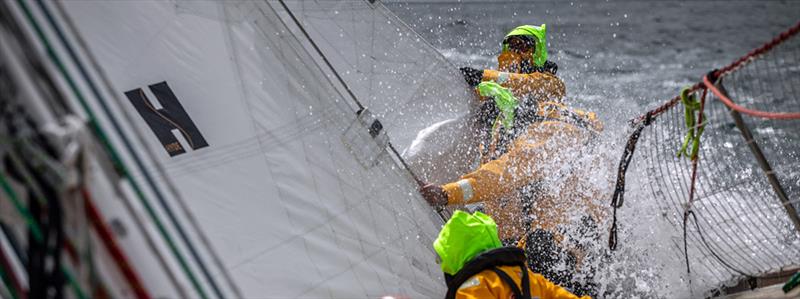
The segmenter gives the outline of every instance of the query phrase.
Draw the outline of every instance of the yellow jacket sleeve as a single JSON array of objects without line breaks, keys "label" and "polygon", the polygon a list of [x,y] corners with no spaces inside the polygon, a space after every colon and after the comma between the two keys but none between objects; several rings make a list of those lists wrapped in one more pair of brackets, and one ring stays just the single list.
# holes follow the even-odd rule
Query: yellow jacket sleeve
[{"label": "yellow jacket sleeve", "polygon": [[529,274],[531,293],[532,297],[538,297],[543,299],[547,298],[558,299],[592,299],[588,296],[579,297],[571,293],[565,289],[551,282],[539,274],[536,274],[529,270],[528,269]]},{"label": "yellow jacket sleeve", "polygon": [[560,102],[566,93],[565,85],[561,79],[549,73],[534,73],[526,74],[502,72],[494,70],[483,70],[482,81],[493,81],[504,87],[509,88],[516,97],[531,96],[540,101],[549,101]]},{"label": "yellow jacket sleeve", "polygon": [[475,171],[462,176],[460,181],[442,185],[448,197],[448,204],[465,204],[497,199],[529,183],[541,179],[545,173],[551,173],[558,163],[552,162],[542,163],[549,160],[556,161],[560,152],[575,151],[582,147],[588,137],[582,130],[573,125],[557,121],[546,121],[529,127],[524,136],[519,137],[507,153],[494,160],[482,165]]},{"label": "yellow jacket sleeve", "polygon": [[[455,298],[459,299],[502,298],[502,299],[511,298],[513,294],[510,287],[505,284],[496,273],[490,270],[485,270],[471,278],[461,285],[456,293]],[[542,276],[528,270],[530,293],[532,298],[551,299],[592,299],[587,296],[579,297],[573,294],[559,286],[554,284]],[[500,266],[500,270],[506,272],[514,281],[518,287],[521,285],[521,273],[518,267],[514,266]]]}]

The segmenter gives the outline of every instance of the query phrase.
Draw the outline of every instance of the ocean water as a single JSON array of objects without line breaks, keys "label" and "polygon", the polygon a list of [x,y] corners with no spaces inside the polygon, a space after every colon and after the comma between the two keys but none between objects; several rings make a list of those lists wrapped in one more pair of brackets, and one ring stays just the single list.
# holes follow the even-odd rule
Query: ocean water
[{"label": "ocean water", "polygon": [[[513,27],[523,24],[547,24],[550,58],[559,65],[559,75],[566,83],[569,102],[574,106],[597,112],[606,127],[601,148],[615,166],[630,131],[628,121],[674,96],[684,87],[699,81],[710,70],[724,66],[798,22],[799,1],[486,1],[386,1],[387,6],[428,41],[456,66],[471,66],[477,68],[494,68],[502,37]],[[663,211],[643,186],[629,183],[625,207],[619,217],[625,220],[627,238],[611,263],[598,272],[598,279],[611,297],[658,297],[669,298],[704,297],[709,289],[718,286],[718,281],[704,282],[686,273],[682,250],[674,245],[681,237],[677,228],[665,219]],[[753,122],[757,132],[774,138],[764,138],[765,150],[783,179],[791,198],[797,199],[800,191],[800,121],[782,122]],[[799,111],[800,101],[786,98],[770,104],[776,111]],[[600,181],[611,179],[617,174],[612,172],[596,173]],[[783,87],[797,95],[792,82]],[[797,80],[800,74],[794,72],[786,75]]]}]

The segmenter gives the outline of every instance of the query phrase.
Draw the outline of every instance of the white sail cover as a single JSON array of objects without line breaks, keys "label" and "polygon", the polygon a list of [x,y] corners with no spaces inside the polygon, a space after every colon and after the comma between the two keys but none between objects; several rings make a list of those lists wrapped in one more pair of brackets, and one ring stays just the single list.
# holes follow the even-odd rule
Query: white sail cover
[{"label": "white sail cover", "polygon": [[[64,1],[33,4],[32,25],[45,28],[39,42],[54,46],[56,60],[65,65],[60,83],[74,82],[73,101],[77,110],[99,125],[132,177],[123,187],[145,225],[142,232],[157,242],[147,257],[136,251],[147,247],[121,236],[146,287],[159,297],[338,297],[439,297],[445,289],[431,245],[442,221],[417,193],[417,184],[393,153],[386,148],[388,138],[400,151],[410,145],[417,131],[438,122],[465,116],[470,97],[455,68],[382,6],[364,1],[289,1],[288,6],[300,23],[296,24],[280,3],[255,1]],[[166,127],[177,143],[165,143],[157,129]],[[107,215],[119,214],[110,198],[104,205]],[[164,273],[171,273],[178,285],[170,285]],[[156,263],[155,250],[167,260]],[[359,102],[368,109],[358,116]]]}]

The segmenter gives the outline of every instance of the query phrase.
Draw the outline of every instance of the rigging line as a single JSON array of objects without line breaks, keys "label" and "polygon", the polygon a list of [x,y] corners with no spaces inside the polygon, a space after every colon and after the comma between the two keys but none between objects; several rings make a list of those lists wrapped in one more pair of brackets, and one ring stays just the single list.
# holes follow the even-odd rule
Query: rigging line
[{"label": "rigging line", "polygon": [[[34,219],[29,227],[29,231],[33,233],[33,228],[38,227],[39,231],[47,233],[36,238],[36,234],[32,234],[35,244],[43,247],[42,251],[31,249],[31,243],[28,248],[30,256],[28,256],[29,276],[32,280],[35,275],[30,273],[31,266],[38,271],[36,275],[44,275],[46,280],[57,279],[52,277],[54,274],[44,269],[39,269],[53,250],[67,249],[68,253],[74,253],[70,249],[76,248],[70,239],[65,239],[62,224],[63,214],[59,199],[45,195],[41,183],[46,181],[46,169],[39,169],[38,167],[48,167],[46,159],[50,158],[40,153],[41,149],[31,146],[29,140],[22,139],[13,144],[27,145],[26,151],[34,151],[33,155],[28,155],[32,158],[24,163],[17,161],[12,164],[18,174],[25,177],[26,188],[41,190],[37,193],[33,193],[36,205],[32,207],[30,214],[40,217],[42,211],[49,217],[41,224]],[[60,267],[59,271],[67,278],[72,275],[61,262],[59,250],[51,262]],[[68,281],[77,298],[85,298],[85,294],[76,281]],[[34,296],[43,295],[42,290],[34,288],[43,286],[48,288],[48,283],[34,280],[35,284],[30,287]],[[18,147],[14,145],[9,152],[9,156],[13,158]],[[35,182],[31,176],[30,171],[34,170]],[[60,170],[50,167],[50,171],[57,172]],[[55,244],[50,244],[51,238],[55,238]],[[57,297],[60,293],[60,288],[56,288]],[[48,235],[54,233],[55,237]],[[11,192],[10,197],[16,192]],[[56,186],[49,186],[51,189]]]},{"label": "rigging line", "polygon": [[[676,114],[674,113],[673,113],[671,114]],[[696,198],[695,200],[697,200]],[[659,148],[660,148],[660,147],[659,146]]]},{"label": "rigging line", "polygon": [[[706,211],[716,216],[712,219],[728,219],[736,211],[728,205],[717,205],[713,204],[713,200],[718,198],[714,193],[714,187],[724,183],[715,181],[721,177],[709,174],[704,176],[705,180],[698,179],[697,184],[698,191],[694,197],[695,205],[699,204],[704,197],[709,202]],[[721,164],[715,162],[717,157],[724,156],[724,153],[719,152],[720,147],[713,146],[701,149],[703,155],[707,158],[704,166],[700,166],[697,172],[722,173],[733,173],[728,164],[725,169],[719,167]],[[734,231],[754,233],[751,226],[745,229],[737,222],[728,225],[735,230],[726,229],[721,231],[713,230],[714,224],[703,218],[717,236],[718,240],[730,244],[736,244],[738,235]],[[719,115],[718,109],[713,109],[717,106],[711,105],[705,111],[707,118],[706,123],[712,123],[709,127],[712,131],[715,127],[714,124],[721,121],[720,117],[726,117],[723,115]],[[765,262],[755,260],[750,258],[745,254],[737,251],[733,254],[739,257],[734,260],[742,264],[747,263],[755,267]],[[767,242],[758,242],[755,246],[761,247],[761,251],[768,257],[774,253],[770,251]],[[708,142],[714,142],[713,137],[709,137]],[[703,192],[702,197],[698,192],[702,190]],[[765,219],[762,217],[755,217],[759,219]],[[737,196],[729,196],[732,199]]]},{"label": "rigging line", "polygon": [[15,166],[18,170],[20,176],[30,187],[35,200],[40,204],[46,205],[46,200],[43,192],[38,185],[34,183],[34,179],[31,172],[26,168],[24,166],[23,158],[19,157],[17,152],[19,144],[22,141],[12,139],[9,143],[11,144],[13,149],[8,151],[9,165]]},{"label": "rigging line", "polygon": [[[746,143],[748,139],[753,139],[748,137],[749,131],[744,123],[741,123],[742,120],[740,115],[735,112],[731,111],[727,106],[721,105],[717,106],[711,106],[713,107],[717,107],[717,109],[710,109],[710,116],[713,117],[717,114],[720,114],[724,117],[730,117],[739,125],[745,126],[740,128],[741,133],[744,138]],[[768,226],[763,220],[768,219],[763,213],[759,213],[765,217],[760,217],[755,213],[751,213],[751,216],[753,216],[763,224],[755,227],[760,231],[762,235],[767,235],[762,228]],[[775,256],[773,252],[767,251],[774,257],[773,261],[778,261],[778,265],[780,263],[781,257]],[[726,93],[725,88],[720,81],[718,89],[724,94]],[[715,163],[716,159],[710,159],[711,165],[717,166],[720,163]],[[720,148],[717,147],[712,147],[708,150],[715,152]],[[768,245],[772,245],[780,247],[780,244],[776,244],[770,241]],[[761,244],[765,242],[760,242],[756,244],[765,246],[765,250],[767,248],[766,244]],[[732,173],[718,170],[717,173]],[[793,212],[789,213],[790,219],[792,214],[797,214]],[[752,146],[758,146],[755,144],[750,144],[752,151]],[[726,155],[723,153],[720,153],[716,156],[722,155]],[[728,169],[730,169],[730,165],[726,165]],[[767,174],[767,179],[769,179],[769,174]],[[781,189],[776,191],[774,192],[778,193]],[[755,197],[765,199],[760,196]],[[752,227],[749,227],[751,231],[752,231]],[[768,203],[766,200],[763,202]],[[723,110],[727,110],[724,113]],[[753,212],[752,208],[750,211]]]},{"label": "rigging line", "polygon": [[[170,281],[181,297],[187,297],[183,285],[178,283],[177,277],[172,268],[168,265],[164,256],[161,251],[156,249],[155,241],[147,231],[141,217],[121,190],[117,184],[111,184],[120,198],[124,198],[124,205],[128,211],[133,217],[148,245],[164,269]],[[138,198],[143,201],[145,200],[136,182],[127,171],[121,171],[114,168],[123,167],[114,147],[102,138],[106,138],[98,126],[96,133],[100,134],[101,140],[101,144],[107,149],[99,151],[108,155],[113,165],[105,169],[115,169],[116,173],[127,179],[131,184]],[[93,57],[89,48],[81,37],[76,34],[75,37],[77,43],[81,45],[87,54],[87,59],[98,72],[100,78],[110,93],[113,93],[112,86],[108,79],[103,73],[99,64]],[[56,1],[54,3],[58,8],[64,21],[73,32],[78,32],[71,19],[66,14],[62,2]],[[161,173],[163,181],[172,191],[176,196],[179,196],[173,185],[160,164],[153,161],[156,166],[155,168]],[[190,217],[190,221],[206,246],[207,246],[213,258],[218,259],[216,254],[207,242],[201,230],[197,228],[193,218]],[[134,129],[133,132],[140,140],[144,140],[140,132]],[[133,123],[130,117],[123,111],[122,115],[129,123]],[[231,282],[228,272],[223,270],[223,275],[225,275],[229,283]],[[153,157],[153,151],[147,147],[143,148]],[[186,210],[182,200],[178,197],[178,201],[185,210]],[[148,175],[150,171],[142,171],[144,175]],[[232,287],[238,295],[238,288],[232,286]],[[180,263],[181,267],[183,268],[184,263]],[[100,105],[106,105],[102,101]],[[115,171],[107,171],[113,174]],[[153,215],[147,212],[152,218]],[[91,115],[91,110],[87,111]]]},{"label": "rigging line", "polygon": [[[3,289],[7,290],[7,295],[14,299],[19,299],[19,294],[18,296],[19,291],[7,275],[2,263],[0,260],[0,285]],[[3,255],[3,250],[0,248],[0,255]],[[3,297],[4,293],[0,293],[0,297]]]},{"label": "rigging line", "polygon": [[[157,216],[154,209],[146,199],[143,191],[136,181],[131,178],[129,172],[123,163],[121,158],[114,148],[109,138],[104,134],[96,117],[83,95],[78,88],[76,83],[69,74],[64,63],[60,59],[39,25],[36,21],[30,9],[23,0],[16,1],[24,11],[26,18],[34,28],[37,36],[46,48],[47,54],[68,83],[71,89],[80,102],[90,119],[90,125],[109,151],[115,163],[122,175],[129,178],[129,182],[147,211],[155,223],[157,228],[188,278],[201,297],[207,299],[208,297],[175,243],[172,239],[163,223]],[[105,101],[98,101],[104,112],[108,115],[113,127],[118,133],[124,145],[139,168],[145,170],[144,164],[134,150],[130,140],[125,135],[119,123],[113,116],[110,109]],[[67,49],[96,97],[100,94],[92,82],[88,77],[81,63],[77,61],[75,53],[66,41],[61,31],[54,23],[49,11],[45,7],[45,12],[51,25],[56,31],[63,44]],[[184,231],[178,224],[171,209],[166,205],[166,201],[150,175],[144,172],[145,179],[150,185],[171,221],[185,241],[187,241]],[[187,243],[190,252],[195,252],[194,247]],[[200,269],[205,269],[202,263],[199,263]],[[43,2],[38,1],[38,5],[44,6]]]},{"label": "rigging line", "polygon": [[373,4],[377,7],[380,7],[379,11],[385,16],[391,18],[396,22],[403,25],[404,27],[418,37],[419,41],[424,44],[438,57],[440,62],[444,62],[447,66],[448,64],[453,70],[457,69],[457,67],[454,63],[449,60],[439,51],[431,44],[419,34],[410,26],[404,21],[391,12],[383,3],[377,2]]},{"label": "rigging line", "polygon": [[[693,211],[689,211],[689,216],[691,216],[694,221],[698,234],[703,244],[712,255],[714,257],[723,265],[727,268],[741,275],[749,278],[756,277],[756,276],[745,273],[732,266],[720,257],[710,246],[707,242],[697,220],[695,213]],[[687,266],[688,264],[688,258],[687,260]]]},{"label": "rigging line", "polygon": [[[313,122],[308,125],[303,125],[285,130],[276,129],[271,131],[259,126],[265,133],[253,135],[247,140],[223,146],[206,152],[197,156],[197,161],[193,162],[189,160],[184,161],[178,164],[171,164],[163,169],[170,172],[170,177],[179,177],[188,174],[212,168],[263,153],[262,147],[275,147],[285,145],[297,140],[298,138],[320,130],[325,125],[333,122],[332,118],[324,116],[322,121]],[[272,133],[275,131],[281,134]],[[323,111],[322,115],[327,114]]]},{"label": "rigging line", "polygon": [[141,280],[130,263],[128,258],[119,246],[118,242],[114,238],[113,234],[102,218],[95,204],[91,195],[85,186],[82,186],[80,190],[81,194],[85,201],[85,213],[87,214],[91,224],[102,241],[103,245],[115,261],[119,270],[123,275],[129,285],[133,290],[136,298],[143,299],[147,299],[151,298],[150,294],[146,290]]},{"label": "rigging line", "polygon": [[[14,202],[21,202],[15,191],[9,185],[4,173],[0,171],[0,182],[7,196]],[[20,216],[26,219],[26,224],[31,231],[38,230],[36,231],[41,231],[41,229],[36,221],[32,217],[30,213],[26,214],[23,211],[28,210],[16,209]],[[77,298],[86,298],[85,293],[75,280],[68,280]],[[59,264],[59,269],[64,275],[68,277],[73,275],[63,264]],[[44,243],[45,241],[42,236],[37,237],[34,235],[34,240],[32,241]]]},{"label": "rigging line", "polygon": [[[714,229],[715,225],[704,218],[711,229],[716,235],[719,241],[722,241],[728,244],[736,244],[739,239],[736,231],[753,235],[757,235],[756,229],[764,236],[768,235],[761,229],[769,225],[763,221],[770,218],[765,215],[760,215],[751,212],[749,216],[757,219],[762,225],[748,225],[742,226],[740,221],[733,221],[732,225],[727,219],[736,219],[732,215],[736,214],[737,209],[729,204],[718,205],[713,203],[719,201],[720,197],[725,195],[712,188],[725,183],[722,181],[715,181],[715,179],[719,179],[723,176],[715,175],[707,175],[703,196],[696,196],[695,200],[695,204],[700,204],[704,199],[710,207],[705,211],[717,215],[711,219],[722,219],[728,223],[728,228],[734,228],[734,230],[724,229],[721,231]],[[728,163],[716,163],[716,157],[725,157],[725,153],[719,151],[720,147],[713,146],[702,150],[707,158],[704,168],[710,172],[719,174],[726,173],[735,173]],[[761,247],[760,251],[765,253],[762,257],[780,262],[780,258],[775,256],[773,251],[768,250],[775,247],[774,242],[756,242],[755,247]],[[733,260],[741,263],[745,260],[757,268],[759,264],[765,264],[763,260],[757,261],[740,252],[735,252],[740,257]],[[733,195],[728,195],[728,200],[734,200],[738,202],[747,202],[741,191]],[[709,118],[718,117],[716,109],[708,109],[709,114]],[[749,198],[760,198],[751,194]],[[744,182],[744,184],[754,184],[754,182]],[[703,185],[703,181],[701,180],[697,183]],[[726,237],[729,241],[721,240]],[[756,224],[754,220],[752,224]],[[726,167],[719,167],[723,165]]]},{"label": "rigging line", "polygon": [[263,146],[271,146],[284,144],[297,138],[315,132],[324,127],[331,124],[334,120],[332,116],[328,116],[331,110],[325,110],[320,113],[320,117],[312,121],[304,122],[300,126],[295,126],[291,123],[276,128],[270,129],[263,128],[263,132],[252,134],[247,138],[242,140],[219,146],[209,150],[197,153],[195,157],[199,162],[188,160],[180,161],[166,165],[164,169],[173,173],[174,171],[193,166],[210,164],[216,161],[228,161],[230,157],[235,157],[244,154],[259,152],[259,143],[261,140]]},{"label": "rigging line", "polygon": [[717,99],[721,101],[731,109],[743,114],[747,114],[751,116],[769,119],[800,119],[800,112],[770,112],[746,108],[735,103],[720,91],[707,76],[704,76],[702,80],[703,84],[715,95]]},{"label": "rigging line", "polygon": [[317,53],[332,72],[339,82],[344,87],[348,94],[358,107],[360,112],[365,108],[355,95],[349,86],[344,80],[339,73],[334,67],[327,57],[318,46],[315,41],[311,38],[309,34],[301,23],[294,14],[285,3],[284,0],[280,0],[278,1],[285,10],[304,36],[308,41]]},{"label": "rigging line", "polygon": [[[161,195],[159,190],[150,177],[145,173],[146,178],[150,183],[160,202],[178,232],[179,235],[189,250],[192,257],[200,268],[207,281],[211,284],[212,289],[219,298],[224,298],[218,286],[216,281],[210,274],[203,260],[198,254],[194,246],[187,236],[183,228],[177,221],[171,209]],[[72,49],[71,45],[67,43],[63,33],[55,23],[49,9],[45,6],[43,0],[36,1],[43,9],[51,25],[56,31],[59,38],[80,70],[82,75],[89,85],[100,103],[105,107],[105,103],[99,95],[98,91],[94,84],[94,81],[90,80],[81,62],[77,57]],[[186,214],[189,221],[195,230],[202,243],[206,246],[212,258],[217,261],[219,266],[219,259],[205,236],[196,221],[189,212],[182,199],[178,196],[178,192],[167,179],[165,182],[175,195],[179,204]],[[222,268],[221,270],[234,290],[238,290],[232,283],[227,272]],[[191,141],[190,136],[186,136],[190,143]],[[131,155],[136,156],[135,152],[131,151]],[[144,171],[143,165],[138,166]],[[155,160],[154,164],[159,165]],[[121,134],[125,140],[124,135]],[[108,112],[106,113],[111,116]]]},{"label": "rigging line", "polygon": [[30,211],[16,195],[16,193],[5,178],[5,176],[0,172],[0,185],[17,211],[23,218],[28,227],[30,227],[34,238],[42,238],[43,234],[35,224],[36,224]]},{"label": "rigging line", "polygon": [[[340,75],[322,51],[308,33],[305,28],[286,4],[284,0],[280,0],[278,1],[305,37],[334,75],[342,86],[343,86],[351,98],[357,105],[359,109],[356,113],[360,114],[365,108],[355,95],[349,86]],[[388,145],[391,151],[395,154],[397,159],[408,172],[419,186],[422,187],[424,183],[420,179],[412,170],[393,145],[389,140]]]},{"label": "rigging line", "polygon": [[[113,190],[114,194],[120,198],[123,205],[130,215],[145,240],[146,244],[154,254],[157,261],[164,269],[165,274],[175,288],[178,295],[183,298],[187,298],[186,292],[183,286],[179,284],[175,273],[168,265],[164,255],[157,248],[152,236],[148,233],[142,218],[132,205],[125,194],[118,184],[113,183],[114,180],[123,180],[113,169],[114,165],[110,165],[110,159],[95,159],[98,166],[104,177],[108,177],[112,183],[109,184]],[[101,150],[97,151],[93,149],[92,152],[96,152],[97,156],[109,154],[105,151]],[[94,143],[91,143],[90,146],[98,146]]]},{"label": "rigging line", "polygon": [[[24,298],[28,297],[11,264],[11,261],[8,259],[2,244],[0,244],[0,278],[13,299]],[[6,231],[5,227],[0,227],[0,235],[7,237],[5,231]],[[12,246],[12,252],[14,249]],[[11,258],[11,255],[7,256]]]},{"label": "rigging line", "polygon": [[[378,192],[378,186],[373,185],[363,191],[363,196],[355,199],[350,203],[345,203],[343,207],[339,210],[333,211],[336,213],[330,213],[324,218],[317,223],[310,227],[303,228],[303,230],[299,232],[290,234],[290,235],[281,241],[263,248],[233,264],[230,269],[234,269],[240,267],[257,259],[273,250],[287,245],[295,240],[311,233],[328,225],[332,222],[344,217],[350,217],[349,213],[364,205],[368,205],[372,202],[368,199]],[[371,243],[366,240],[360,240],[365,243],[377,247],[381,247],[382,245],[375,243]]]}]

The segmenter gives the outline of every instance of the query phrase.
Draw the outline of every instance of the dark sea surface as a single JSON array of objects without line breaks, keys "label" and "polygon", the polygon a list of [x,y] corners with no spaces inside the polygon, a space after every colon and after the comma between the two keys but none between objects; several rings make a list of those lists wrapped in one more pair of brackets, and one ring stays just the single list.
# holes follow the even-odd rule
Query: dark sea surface
[{"label": "dark sea surface", "polygon": [[[681,88],[695,83],[711,70],[725,66],[800,21],[800,1],[442,1],[384,1],[388,7],[458,67],[495,68],[501,38],[516,25],[547,23],[550,59],[559,64],[559,75],[566,83],[569,102],[574,106],[597,112],[606,125],[604,149],[616,164],[622,152],[622,146],[630,133],[629,120],[677,95]],[[627,207],[622,217],[639,217],[640,222],[629,224],[633,249],[608,272],[607,284],[622,284],[628,291],[615,294],[621,297],[661,297],[668,298],[701,297],[718,282],[692,280],[686,275],[682,252],[674,247],[680,236],[674,225],[660,219],[663,212],[639,186],[629,184],[628,206],[641,205],[636,209]],[[800,121],[765,121],[747,119],[793,201],[800,200]],[[760,97],[771,101],[757,104],[753,107],[775,111],[800,111],[800,101],[797,97],[800,86],[800,48],[794,47],[793,59],[770,62],[794,64],[781,73],[762,77]],[[747,151],[741,158],[743,164],[754,162]],[[760,69],[769,71],[769,63]]]},{"label": "dark sea surface", "polygon": [[457,66],[495,67],[501,39],[510,29],[523,24],[547,24],[550,58],[559,64],[559,74],[567,85],[568,93],[583,106],[604,112],[609,108],[616,113],[607,119],[627,119],[643,112],[643,107],[650,107],[675,95],[681,87],[698,81],[708,71],[727,64],[763,43],[800,20],[800,1],[525,1],[473,1],[465,3],[454,1],[387,1],[390,8]]}]

